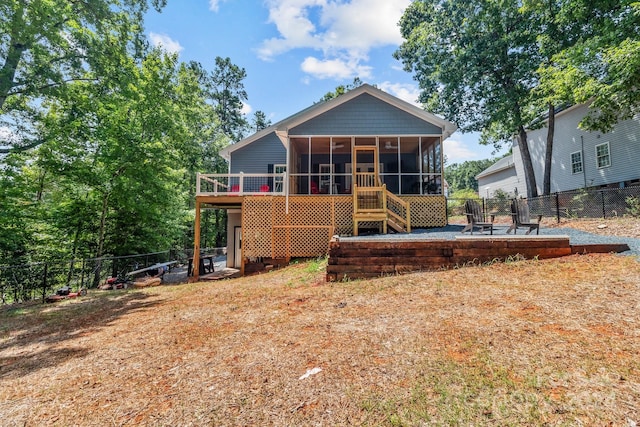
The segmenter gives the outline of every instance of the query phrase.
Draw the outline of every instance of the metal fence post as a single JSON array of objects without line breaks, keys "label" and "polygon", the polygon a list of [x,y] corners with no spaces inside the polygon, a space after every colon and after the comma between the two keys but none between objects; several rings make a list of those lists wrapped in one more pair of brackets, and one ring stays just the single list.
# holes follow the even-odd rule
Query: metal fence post
[{"label": "metal fence post", "polygon": [[604,191],[602,191],[600,192],[601,196],[601,200],[602,208],[603,219],[606,219],[606,211],[605,204]]},{"label": "metal fence post", "polygon": [[486,198],[483,197],[482,200],[482,207],[483,221],[486,221],[486,204],[487,206]]},{"label": "metal fence post", "polygon": [[560,223],[560,214],[559,197],[559,193],[557,192],[555,193],[556,209],[557,223]]},{"label": "metal fence post", "polygon": [[84,257],[82,263],[81,281],[81,288],[84,288],[85,270],[86,266],[86,260]]}]

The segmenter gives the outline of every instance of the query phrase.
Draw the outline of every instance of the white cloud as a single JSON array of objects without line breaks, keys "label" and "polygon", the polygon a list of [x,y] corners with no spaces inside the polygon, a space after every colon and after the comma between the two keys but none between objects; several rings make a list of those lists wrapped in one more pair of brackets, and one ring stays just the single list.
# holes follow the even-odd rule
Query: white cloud
[{"label": "white cloud", "polygon": [[371,47],[400,44],[402,40],[398,24],[404,10],[410,3],[410,0],[352,0],[344,3],[332,2],[328,3],[321,18],[321,22],[327,30],[324,34],[324,40],[330,47],[362,50],[367,52]]},{"label": "white cloud", "polygon": [[462,135],[458,132],[456,132],[443,142],[443,151],[447,158],[447,163],[449,164],[458,163],[470,160],[478,160],[478,153],[469,148],[462,140]]},{"label": "white cloud", "polygon": [[422,105],[418,101],[420,91],[418,87],[412,84],[396,83],[392,83],[387,81],[377,85],[380,89],[399,98],[416,106],[422,108]]},{"label": "white cloud", "polygon": [[209,9],[214,12],[217,12],[219,9],[220,3],[221,3],[227,0],[209,0]]},{"label": "white cloud", "polygon": [[149,38],[152,44],[157,47],[162,47],[166,51],[172,53],[178,53],[183,50],[183,47],[178,43],[180,42],[175,41],[165,34],[158,34],[150,31]]},{"label": "white cloud", "polygon": [[341,79],[346,79],[354,77],[369,78],[371,75],[371,67],[362,65],[356,60],[330,59],[320,60],[313,57],[307,57],[301,65],[301,69],[306,73],[320,79],[334,78]]},{"label": "white cloud", "polygon": [[331,75],[324,71],[320,74],[325,78],[334,77],[339,79],[343,77],[344,67],[336,67],[337,62],[346,63],[351,70],[363,69],[368,73],[359,77],[369,77],[371,68],[360,64],[368,62],[368,53],[372,48],[390,45],[398,45],[402,42],[398,24],[404,10],[412,0],[344,0],[340,1],[330,0],[266,0],[269,11],[269,22],[275,24],[280,36],[263,41],[257,51],[259,57],[264,60],[271,60],[275,57],[290,50],[304,48],[322,51],[323,58],[302,65],[313,70],[320,68],[336,68],[336,75]]},{"label": "white cloud", "polygon": [[245,115],[246,116],[250,114],[253,110],[251,106],[247,103],[243,103],[241,110],[241,114]]}]

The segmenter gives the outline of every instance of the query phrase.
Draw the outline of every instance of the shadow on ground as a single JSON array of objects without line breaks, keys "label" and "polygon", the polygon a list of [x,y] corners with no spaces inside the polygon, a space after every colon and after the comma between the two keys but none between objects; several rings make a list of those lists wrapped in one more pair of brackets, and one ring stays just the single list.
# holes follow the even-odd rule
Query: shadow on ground
[{"label": "shadow on ground", "polygon": [[105,293],[95,291],[88,296],[68,304],[53,305],[37,305],[26,307],[17,306],[0,311],[0,380],[12,377],[20,377],[38,370],[53,368],[69,360],[82,357],[89,353],[89,349],[72,345],[68,341],[92,334],[110,325],[117,319],[133,312],[150,309],[159,303],[157,299],[149,300],[152,296],[144,292],[130,291],[117,291]]}]

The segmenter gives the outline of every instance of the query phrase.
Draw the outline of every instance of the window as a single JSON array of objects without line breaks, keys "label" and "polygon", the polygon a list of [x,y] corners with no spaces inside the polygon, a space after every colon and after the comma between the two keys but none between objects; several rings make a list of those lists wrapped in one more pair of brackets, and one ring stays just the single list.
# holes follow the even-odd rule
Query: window
[{"label": "window", "polygon": [[[274,179],[274,191],[277,192],[283,192],[284,185],[283,176],[281,175],[279,176],[275,176]],[[278,164],[274,165],[274,173],[277,174],[282,174],[287,171],[286,170],[286,165],[282,164]]]},{"label": "window", "polygon": [[596,156],[597,166],[599,168],[609,167],[611,164],[610,154],[609,147],[609,142],[597,145],[595,148],[596,152]]},{"label": "window", "polygon": [[577,152],[571,153],[571,166],[572,174],[576,174],[584,172],[583,171],[582,154],[581,150]]}]

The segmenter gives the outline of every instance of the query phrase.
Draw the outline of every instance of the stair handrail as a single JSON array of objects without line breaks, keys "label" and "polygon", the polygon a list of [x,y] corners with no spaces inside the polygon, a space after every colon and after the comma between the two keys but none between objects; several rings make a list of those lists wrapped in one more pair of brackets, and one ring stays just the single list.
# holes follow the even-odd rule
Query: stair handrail
[{"label": "stair handrail", "polygon": [[[388,201],[384,204],[389,215],[398,220],[399,224],[409,232],[411,232],[410,217],[410,207],[409,203],[403,200],[399,197],[390,191],[386,190],[385,199]],[[392,208],[397,208],[398,212]],[[402,215],[402,211],[404,211],[405,215]],[[396,207],[399,205],[399,208]]]}]

